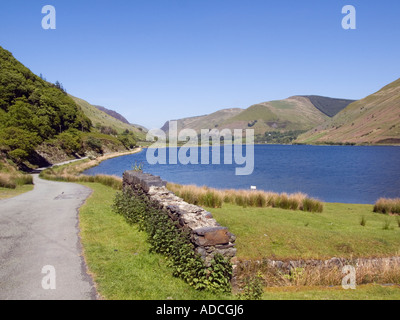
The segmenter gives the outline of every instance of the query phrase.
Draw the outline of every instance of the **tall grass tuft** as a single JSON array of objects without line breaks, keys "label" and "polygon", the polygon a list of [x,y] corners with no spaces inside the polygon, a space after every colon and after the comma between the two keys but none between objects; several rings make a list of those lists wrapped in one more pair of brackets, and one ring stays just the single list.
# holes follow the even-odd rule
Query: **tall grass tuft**
[{"label": "tall grass tuft", "polygon": [[31,175],[19,173],[20,172],[16,172],[12,173],[0,173],[0,187],[12,189],[16,189],[19,186],[31,184],[33,184],[33,179]]},{"label": "tall grass tuft", "polygon": [[62,173],[56,172],[52,169],[47,169],[40,174],[40,177],[46,179],[55,181],[72,182],[82,182],[99,183],[112,188],[116,190],[122,190],[122,179],[116,176],[100,175],[93,176],[83,175],[78,175],[70,174],[63,172]]},{"label": "tall grass tuft", "polygon": [[273,207],[291,210],[300,210],[314,212],[323,212],[323,205],[320,201],[313,199],[302,193],[289,194],[285,193],[280,194],[276,193],[260,191],[240,190],[219,190],[206,187],[199,187],[191,185],[185,186],[170,183],[167,187],[178,196],[185,200],[186,202],[198,205],[216,208],[220,208],[224,202],[244,207],[257,207],[261,208],[268,207]]},{"label": "tall grass tuft", "polygon": [[400,198],[390,199],[385,198],[381,198],[375,203],[373,211],[377,213],[388,214],[400,214]]},{"label": "tall grass tuft", "polygon": [[364,227],[366,226],[367,222],[366,218],[364,217],[366,216],[362,216],[360,221],[360,225]]},{"label": "tall grass tuft", "polygon": [[323,203],[317,200],[309,198],[305,198],[303,201],[303,210],[306,211],[319,213],[323,212]]}]

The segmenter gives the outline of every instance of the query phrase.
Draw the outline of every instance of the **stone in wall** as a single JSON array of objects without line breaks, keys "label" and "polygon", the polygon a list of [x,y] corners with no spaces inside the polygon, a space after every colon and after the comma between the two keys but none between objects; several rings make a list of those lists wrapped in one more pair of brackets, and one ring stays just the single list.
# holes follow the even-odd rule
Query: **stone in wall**
[{"label": "stone in wall", "polygon": [[135,189],[141,188],[145,191],[149,199],[158,204],[160,208],[165,210],[173,221],[177,221],[182,229],[187,230],[190,234],[191,241],[195,247],[195,251],[202,257],[205,263],[208,267],[216,253],[223,255],[227,259],[235,258],[236,254],[235,242],[236,238],[228,229],[220,225],[213,217],[211,213],[198,206],[187,203],[166,188],[167,183],[159,177],[135,171],[126,171],[123,176],[123,187]]}]

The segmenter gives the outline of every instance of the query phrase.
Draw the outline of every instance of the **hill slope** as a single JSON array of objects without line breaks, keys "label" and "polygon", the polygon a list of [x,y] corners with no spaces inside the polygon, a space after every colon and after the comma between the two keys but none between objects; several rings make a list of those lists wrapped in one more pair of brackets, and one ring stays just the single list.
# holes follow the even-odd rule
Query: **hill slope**
[{"label": "hill slope", "polygon": [[50,83],[37,76],[13,57],[11,53],[0,47],[0,150],[8,157],[18,163],[32,159],[35,155],[35,148],[45,141],[60,135],[69,135],[71,142],[78,133],[90,132],[91,121],[65,92],[58,86]]},{"label": "hill slope", "polygon": [[130,124],[130,122],[123,116],[119,113],[113,110],[106,108],[102,106],[94,105],[99,110],[104,112],[118,120],[126,124]]},{"label": "hill slope", "polygon": [[[141,131],[110,116],[80,99],[68,95],[59,83],[53,84],[48,82],[37,76],[12,56],[10,52],[0,47],[0,156],[14,162],[20,169],[29,170],[34,166],[42,166],[89,154],[124,150],[133,148],[140,137],[144,135]],[[93,123],[100,124],[93,128]]]},{"label": "hill slope", "polygon": [[[220,130],[225,128],[232,129],[254,129],[256,134],[261,141],[265,141],[265,135],[271,132],[289,132],[296,137],[300,133],[311,129],[320,124],[325,122],[330,116],[336,114],[354,100],[337,99],[315,96],[294,96],[287,99],[275,101],[266,102],[253,105],[246,109],[227,109],[221,110],[209,115],[186,118],[178,120],[178,130],[185,129],[195,129],[198,133],[202,129],[212,129],[216,128]],[[166,132],[168,131],[169,121],[161,128]]]},{"label": "hill slope", "polygon": [[[220,124],[235,115],[241,113],[244,109],[234,108],[229,109],[224,109],[208,115],[192,117],[174,120],[178,122],[178,131],[185,129],[193,129],[200,133],[200,129],[211,129],[218,128]],[[161,129],[165,132],[169,132],[169,121],[167,121]]]},{"label": "hill slope", "polygon": [[357,100],[341,99],[331,98],[320,96],[310,95],[312,96],[304,96],[302,97],[308,98],[313,105],[322,112],[330,117],[334,116],[349,105],[350,104],[356,101]]},{"label": "hill slope", "polygon": [[239,114],[229,119],[222,124],[222,126],[232,129],[254,129],[256,134],[261,135],[267,132],[276,131],[283,131],[306,130],[310,129],[323,122],[329,117],[320,111],[311,103],[309,99],[303,97],[295,96],[287,99],[262,103],[254,105],[245,110]]},{"label": "hill slope", "polygon": [[92,105],[88,102],[82,99],[69,95],[82,110],[86,116],[90,119],[93,124],[97,129],[101,129],[101,127],[107,127],[111,128],[120,134],[127,130],[134,133],[136,137],[140,140],[144,140],[145,138],[143,131],[133,126],[129,123],[125,123],[105,112],[101,110],[96,106]]},{"label": "hill slope", "polygon": [[375,93],[361,100],[355,102],[351,104],[331,119],[321,125],[299,137],[296,142],[301,143],[336,143],[373,144],[400,144],[400,78]]}]

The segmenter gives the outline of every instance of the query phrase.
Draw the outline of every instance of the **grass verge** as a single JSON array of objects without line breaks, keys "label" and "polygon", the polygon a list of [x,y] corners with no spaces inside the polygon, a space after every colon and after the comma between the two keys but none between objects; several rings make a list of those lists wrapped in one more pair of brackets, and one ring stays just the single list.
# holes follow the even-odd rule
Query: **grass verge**
[{"label": "grass verge", "polygon": [[87,159],[59,166],[55,166],[51,168],[45,170],[40,173],[40,177],[44,179],[56,181],[73,182],[81,182],[100,183],[107,186],[111,187],[116,190],[122,190],[122,179],[116,176],[104,175],[89,176],[80,174],[84,171],[90,168],[94,167],[98,165],[103,161],[116,157],[136,153],[141,151],[141,149],[137,149],[129,152],[122,152],[113,153],[105,155],[93,160]]},{"label": "grass verge", "polygon": [[171,269],[167,267],[165,258],[158,254],[149,253],[149,245],[146,240],[146,234],[138,231],[137,227],[128,225],[123,217],[113,212],[111,208],[116,191],[98,183],[81,183],[94,191],[92,195],[80,209],[80,222],[81,236],[84,253],[89,269],[93,276],[98,292],[106,299],[115,300],[164,300],[168,299],[181,300],[206,300],[231,299],[230,295],[215,294],[208,292],[200,292],[192,288],[181,280],[171,275]]},{"label": "grass verge", "polygon": [[33,185],[21,185],[23,186],[18,186],[14,189],[6,188],[1,188],[0,186],[0,200],[11,198],[17,196],[26,192],[32,191],[34,187]]}]

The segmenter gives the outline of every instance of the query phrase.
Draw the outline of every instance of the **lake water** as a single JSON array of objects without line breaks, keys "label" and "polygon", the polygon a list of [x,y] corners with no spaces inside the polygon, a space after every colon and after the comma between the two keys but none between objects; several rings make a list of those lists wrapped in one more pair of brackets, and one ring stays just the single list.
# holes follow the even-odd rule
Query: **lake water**
[{"label": "lake water", "polygon": [[135,163],[144,163],[144,172],[160,176],[167,181],[182,184],[206,185],[210,187],[225,189],[250,189],[250,186],[256,186],[260,190],[292,193],[300,191],[326,202],[373,204],[378,198],[383,197],[393,198],[400,197],[400,147],[382,146],[311,146],[271,145],[255,145],[255,166],[253,174],[248,176],[235,176],[236,164],[230,165],[159,165],[149,165],[146,160],[146,149],[138,154],[119,157],[102,162],[99,166],[89,169],[84,173],[89,175],[106,174],[122,176],[124,171],[131,170]]}]

